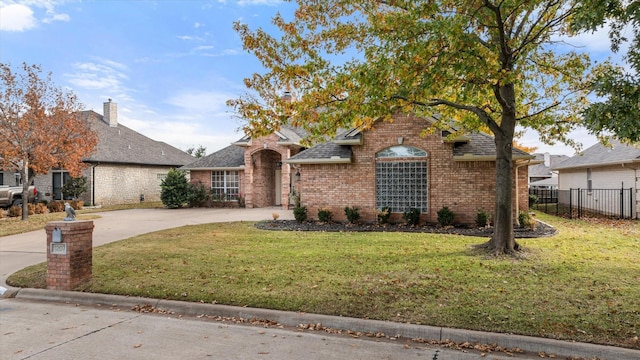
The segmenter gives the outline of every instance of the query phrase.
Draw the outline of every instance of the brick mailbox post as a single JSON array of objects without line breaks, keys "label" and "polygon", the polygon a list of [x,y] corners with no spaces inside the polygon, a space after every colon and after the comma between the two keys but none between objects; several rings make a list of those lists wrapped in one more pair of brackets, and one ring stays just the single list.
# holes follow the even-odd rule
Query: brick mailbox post
[{"label": "brick mailbox post", "polygon": [[46,283],[48,289],[57,290],[71,290],[81,283],[90,279],[92,275],[92,234],[94,226],[93,221],[54,221],[46,224],[45,228],[47,236],[47,270]]}]

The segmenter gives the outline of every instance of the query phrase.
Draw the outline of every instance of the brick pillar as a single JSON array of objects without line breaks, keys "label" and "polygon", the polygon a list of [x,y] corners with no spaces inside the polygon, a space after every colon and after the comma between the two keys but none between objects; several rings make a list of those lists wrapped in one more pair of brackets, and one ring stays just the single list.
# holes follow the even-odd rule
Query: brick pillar
[{"label": "brick pillar", "polygon": [[[45,228],[47,236],[47,272],[46,283],[48,289],[57,290],[72,290],[81,283],[90,279],[92,275],[92,234],[94,226],[93,221],[54,221],[46,224]],[[53,242],[55,235],[59,233],[61,242],[57,243]]]}]

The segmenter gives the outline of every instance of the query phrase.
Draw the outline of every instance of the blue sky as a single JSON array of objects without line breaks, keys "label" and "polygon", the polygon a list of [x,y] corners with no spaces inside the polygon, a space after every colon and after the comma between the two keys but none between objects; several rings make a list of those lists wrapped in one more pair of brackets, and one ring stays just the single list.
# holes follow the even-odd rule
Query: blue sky
[{"label": "blue sky", "polygon": [[[211,0],[207,1],[185,0],[180,1],[104,0],[83,1],[48,0],[0,1],[0,62],[12,64],[15,68],[23,62],[42,65],[43,70],[52,72],[54,84],[74,90],[87,109],[93,109],[102,115],[102,105],[109,97],[118,104],[119,122],[155,140],[163,141],[181,149],[202,145],[211,153],[228,145],[243,136],[238,130],[242,124],[225,104],[226,100],[237,97],[244,92],[243,79],[262,69],[252,55],[243,51],[239,36],[232,30],[232,23],[239,20],[254,28],[273,29],[269,21],[276,12],[291,13],[294,5],[277,0]],[[611,55],[606,31],[570,40],[593,57],[601,59]],[[539,151],[571,155],[574,151],[564,146],[551,147],[538,143],[536,134],[530,132],[519,142],[528,146],[539,146]],[[596,141],[584,131],[578,131],[573,135],[588,147]]]}]

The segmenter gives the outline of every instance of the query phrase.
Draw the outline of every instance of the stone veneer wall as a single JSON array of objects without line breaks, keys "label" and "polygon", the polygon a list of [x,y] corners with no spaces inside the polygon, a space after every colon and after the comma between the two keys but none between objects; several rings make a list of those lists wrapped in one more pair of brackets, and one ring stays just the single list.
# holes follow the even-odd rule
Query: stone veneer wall
[{"label": "stone veneer wall", "polygon": [[165,176],[172,167],[156,166],[122,165],[103,164],[94,168],[95,182],[95,203],[99,205],[108,205],[134,203],[140,202],[140,195],[144,193],[145,201],[160,201],[161,185],[161,177]]},{"label": "stone veneer wall", "polygon": [[[398,138],[403,137],[403,145],[416,147],[426,151],[428,155],[428,212],[421,214],[421,221],[432,223],[437,222],[437,211],[446,206],[455,212],[455,223],[474,223],[478,208],[494,213],[495,191],[495,162],[453,162],[452,143],[445,143],[439,134],[420,137],[420,132],[429,124],[426,120],[409,116],[396,116],[393,123],[386,122],[377,124],[375,128],[365,133],[363,146],[353,146],[353,156],[351,164],[302,165],[300,186],[301,190],[301,204],[307,207],[309,218],[317,218],[318,208],[327,208],[331,210],[335,220],[343,221],[347,219],[344,213],[344,206],[359,207],[362,221],[375,222],[375,154],[381,150],[398,144]],[[519,203],[520,211],[526,211],[528,205],[527,180],[528,172],[526,166],[518,170],[520,196]],[[391,221],[402,221],[401,214],[393,214]],[[514,208],[514,216],[518,212]]]}]

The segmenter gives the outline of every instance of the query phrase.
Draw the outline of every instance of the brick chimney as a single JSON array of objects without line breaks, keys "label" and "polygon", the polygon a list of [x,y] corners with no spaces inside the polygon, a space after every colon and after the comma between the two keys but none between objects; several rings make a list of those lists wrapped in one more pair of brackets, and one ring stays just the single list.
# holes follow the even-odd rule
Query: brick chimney
[{"label": "brick chimney", "polygon": [[104,104],[103,111],[103,121],[108,124],[109,124],[110,127],[117,127],[118,124],[117,119],[117,104],[112,102],[112,98],[109,98],[107,103],[106,101]]}]

